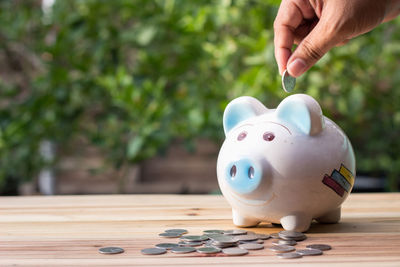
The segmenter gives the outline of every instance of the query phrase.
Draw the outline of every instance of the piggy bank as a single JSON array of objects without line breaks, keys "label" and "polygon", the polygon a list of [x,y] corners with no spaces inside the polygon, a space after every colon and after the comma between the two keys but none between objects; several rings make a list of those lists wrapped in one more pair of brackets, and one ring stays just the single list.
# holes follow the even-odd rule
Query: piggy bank
[{"label": "piggy bank", "polygon": [[342,130],[331,120],[324,116],[317,101],[308,95],[296,94],[284,99],[276,109],[268,109],[257,99],[246,96],[240,97],[230,102],[224,111],[223,124],[226,138],[220,150],[217,163],[218,183],[223,194],[231,206],[234,225],[242,227],[252,227],[263,221],[282,225],[283,229],[303,232],[308,230],[313,219],[323,223],[337,223],[341,218],[341,205],[351,191],[354,183],[355,169],[355,157],[350,141]]}]

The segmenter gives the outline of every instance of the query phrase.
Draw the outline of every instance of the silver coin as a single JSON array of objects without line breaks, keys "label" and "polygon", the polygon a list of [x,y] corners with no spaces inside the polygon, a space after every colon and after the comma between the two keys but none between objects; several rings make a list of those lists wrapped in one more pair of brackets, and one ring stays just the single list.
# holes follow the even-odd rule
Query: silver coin
[{"label": "silver coin", "polygon": [[240,241],[238,242],[239,244],[250,243],[264,244],[264,240],[258,239],[259,240],[244,241]]},{"label": "silver coin", "polygon": [[123,253],[124,251],[124,249],[119,247],[103,247],[99,249],[99,252],[103,254],[116,254]]},{"label": "silver coin", "polygon": [[302,256],[302,255],[296,252],[290,252],[286,253],[281,253],[275,254],[280,258],[284,259],[288,259],[301,258]]},{"label": "silver coin", "polygon": [[297,245],[297,242],[294,240],[290,240],[278,239],[272,242],[273,245],[287,245],[292,246]]},{"label": "silver coin", "polygon": [[245,249],[248,250],[259,250],[264,248],[264,245],[263,244],[253,243],[242,243],[244,244],[239,244],[239,248]]},{"label": "silver coin", "polygon": [[188,247],[194,247],[203,245],[203,242],[199,241],[200,242],[186,242],[182,241],[178,243],[179,246]]},{"label": "silver coin", "polygon": [[216,247],[202,247],[197,249],[197,252],[204,254],[213,254],[221,252],[221,249]]},{"label": "silver coin", "polygon": [[204,235],[210,238],[210,239],[216,237],[220,237],[224,236],[227,237],[225,235],[216,233],[204,233]]},{"label": "silver coin", "polygon": [[217,236],[213,237],[210,237],[210,239],[216,242],[221,243],[236,243],[236,241],[238,241],[233,238],[229,236]]},{"label": "silver coin", "polygon": [[330,245],[324,244],[310,244],[312,245],[307,245],[306,248],[318,249],[322,251],[330,250],[332,247]]},{"label": "silver coin", "polygon": [[228,235],[244,235],[248,233],[246,230],[238,229],[234,229],[232,230],[225,230],[223,233],[223,234]]},{"label": "silver coin", "polygon": [[222,252],[227,255],[232,256],[240,256],[248,254],[248,251],[246,249],[236,248],[238,247],[234,247],[232,248],[228,248],[222,249]]},{"label": "silver coin", "polygon": [[233,238],[236,241],[253,241],[258,239],[258,236],[256,235],[238,235]]},{"label": "silver coin", "polygon": [[195,248],[191,247],[175,247],[171,249],[171,252],[179,254],[181,254],[195,252],[196,250]]},{"label": "silver coin", "polygon": [[186,241],[190,241],[195,242],[204,241],[209,239],[209,237],[204,235],[184,235],[180,237],[181,240]]},{"label": "silver coin", "polygon": [[221,243],[213,242],[211,243],[205,244],[206,247],[216,247],[221,248],[236,247],[237,244],[235,243]]},{"label": "silver coin", "polygon": [[160,243],[154,246],[157,248],[162,248],[167,249],[167,250],[172,248],[175,247],[179,246],[179,244],[173,243]]},{"label": "silver coin", "polygon": [[289,93],[292,92],[296,84],[296,78],[291,76],[288,72],[289,71],[285,70],[282,75],[282,86],[285,92]]},{"label": "silver coin", "polygon": [[295,249],[295,247],[286,245],[275,245],[269,249],[275,252],[279,252],[281,253],[294,251]]},{"label": "silver coin", "polygon": [[159,235],[160,237],[171,238],[176,238],[181,237],[182,234],[177,232],[163,232],[165,233],[160,233]]},{"label": "silver coin", "polygon": [[206,234],[223,234],[224,232],[224,230],[204,230],[203,233]]},{"label": "silver coin", "polygon": [[268,234],[256,234],[257,237],[258,235],[258,239],[266,240],[272,237]]},{"label": "silver coin", "polygon": [[277,233],[273,233],[269,235],[271,236],[270,237],[273,239],[280,239],[279,234]]},{"label": "silver coin", "polygon": [[147,255],[158,255],[163,254],[167,252],[167,250],[163,248],[145,248],[147,249],[142,249],[141,252],[142,254]]},{"label": "silver coin", "polygon": [[178,233],[185,234],[189,232],[185,229],[168,229],[164,231],[168,233],[170,232],[174,233]]},{"label": "silver coin", "polygon": [[300,232],[292,231],[282,231],[278,233],[278,234],[281,239],[290,240],[301,241],[306,239],[306,235]]},{"label": "silver coin", "polygon": [[306,248],[308,249],[298,250],[296,251],[303,256],[312,256],[321,255],[324,253],[320,250],[318,249]]}]

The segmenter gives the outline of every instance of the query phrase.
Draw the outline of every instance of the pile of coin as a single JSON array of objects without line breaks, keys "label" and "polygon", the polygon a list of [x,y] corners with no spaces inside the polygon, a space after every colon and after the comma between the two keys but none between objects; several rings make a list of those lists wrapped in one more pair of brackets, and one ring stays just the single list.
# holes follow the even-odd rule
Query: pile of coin
[{"label": "pile of coin", "polygon": [[287,259],[301,258],[303,256],[314,256],[323,254],[323,250],[327,250],[331,249],[331,246],[323,244],[314,244],[306,246],[306,249],[298,250],[294,247],[297,243],[297,242],[305,240],[307,238],[305,234],[299,232],[291,231],[282,231],[278,233],[278,240],[273,242],[273,246],[269,249],[277,253],[276,255],[280,258]]},{"label": "pile of coin", "polygon": [[187,235],[188,231],[185,229],[169,229],[159,235],[160,237],[169,238],[179,238],[179,243],[160,243],[151,248],[142,249],[141,252],[146,255],[158,255],[166,253],[169,249],[172,253],[180,254],[185,253],[213,254],[222,253],[231,256],[240,256],[248,254],[250,250],[259,250],[264,249],[264,241],[268,239],[272,238],[272,245],[269,249],[275,253],[278,258],[288,259],[300,258],[303,256],[311,256],[322,255],[324,250],[330,250],[331,246],[324,244],[313,244],[307,245],[305,249],[298,250],[294,247],[297,243],[306,239],[306,235],[302,233],[293,231],[282,231],[277,234],[258,234],[253,232],[240,229],[226,230],[207,230],[203,231],[202,235]]}]

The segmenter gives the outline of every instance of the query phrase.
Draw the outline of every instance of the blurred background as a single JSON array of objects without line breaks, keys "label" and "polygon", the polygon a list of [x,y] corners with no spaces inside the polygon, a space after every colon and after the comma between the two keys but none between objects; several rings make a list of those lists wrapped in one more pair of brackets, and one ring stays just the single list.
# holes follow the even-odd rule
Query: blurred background
[{"label": "blurred background", "polygon": [[[216,161],[219,148],[224,139],[222,124],[223,111],[228,102],[237,96],[248,95],[258,98],[269,107],[275,107],[286,95],[283,91],[273,53],[273,23],[280,0],[217,0],[213,1],[147,0],[84,1],[0,0],[0,195],[134,193],[218,193],[216,174]],[[347,45],[333,49],[320,62],[297,81],[296,93],[306,93],[317,99],[326,115],[343,128],[353,144],[357,161],[357,177],[354,191],[399,191],[400,166],[400,21],[397,19],[351,41]]]}]

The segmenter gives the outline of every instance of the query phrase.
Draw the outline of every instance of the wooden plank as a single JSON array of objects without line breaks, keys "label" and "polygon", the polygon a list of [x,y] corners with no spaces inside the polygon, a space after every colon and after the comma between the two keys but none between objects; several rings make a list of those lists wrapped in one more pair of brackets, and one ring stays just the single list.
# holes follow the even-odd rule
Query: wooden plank
[{"label": "wooden plank", "polygon": [[[187,228],[191,234],[199,234],[206,229],[229,229],[233,228],[229,206],[222,196],[204,195],[116,195],[33,197],[0,197],[0,266],[190,266],[258,266],[291,264],[327,266],[399,266],[400,260],[400,193],[391,194],[352,194],[344,204],[341,223],[328,225],[314,223],[307,234],[308,239],[298,244],[297,248],[303,248],[310,243],[326,243],[332,245],[333,249],[318,257],[305,257],[291,261],[279,259],[270,250],[252,251],[245,257],[211,256],[199,256],[195,254],[180,255],[169,253],[157,256],[145,256],[140,253],[141,248],[150,247],[160,242],[173,241],[159,238],[157,234],[168,228]],[[97,252],[98,248],[104,246],[122,246],[126,253],[115,255],[102,255]],[[248,229],[260,233],[276,233],[282,229],[265,223],[257,227]],[[272,240],[266,240],[265,244],[268,248]]]}]

